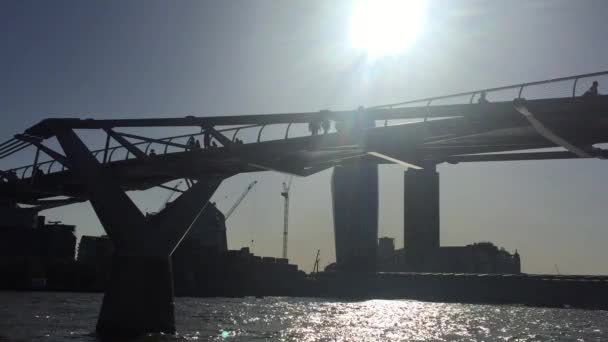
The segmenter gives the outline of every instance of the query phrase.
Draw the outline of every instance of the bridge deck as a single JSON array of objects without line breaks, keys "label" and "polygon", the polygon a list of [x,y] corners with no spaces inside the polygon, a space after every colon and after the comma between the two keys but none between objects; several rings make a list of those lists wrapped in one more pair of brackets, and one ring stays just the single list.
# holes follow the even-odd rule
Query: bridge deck
[{"label": "bridge deck", "polygon": [[[523,159],[571,158],[577,156],[568,151],[531,157],[519,153],[498,157],[470,156],[476,154],[556,147],[556,143],[539,134],[526,118],[516,108],[516,102],[509,101],[484,104],[471,104],[397,108],[365,110],[365,120],[387,120],[383,126],[353,131],[258,142],[247,144],[228,144],[212,149],[198,149],[109,162],[104,165],[125,190],[143,190],[180,178],[201,179],[218,174],[225,175],[270,170],[305,176],[357,158],[364,158],[373,163],[386,163],[388,159],[380,159],[370,156],[370,151],[415,165],[435,164],[445,162]],[[313,113],[153,119],[109,120],[48,119],[24,131],[27,135],[45,139],[53,136],[54,127],[78,129],[110,129],[130,127],[161,127],[190,126],[213,127],[225,125],[257,125],[303,123],[325,119],[348,122],[362,116],[361,111],[324,112]],[[608,142],[608,96],[563,98],[524,101],[525,105],[541,123],[570,143],[587,150],[595,144]],[[0,196],[22,203],[33,203],[41,199],[57,196],[86,198],[84,187],[67,169],[36,176],[33,181],[30,176],[20,180],[8,179],[0,184]],[[415,123],[392,125],[391,119],[424,119]],[[604,152],[595,150],[595,156],[604,156]]]}]

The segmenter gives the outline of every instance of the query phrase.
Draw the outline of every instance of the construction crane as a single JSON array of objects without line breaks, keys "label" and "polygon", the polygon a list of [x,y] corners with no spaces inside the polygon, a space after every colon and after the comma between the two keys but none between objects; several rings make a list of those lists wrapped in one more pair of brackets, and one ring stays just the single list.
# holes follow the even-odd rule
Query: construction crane
[{"label": "construction crane", "polygon": [[560,271],[557,264],[554,264],[557,275],[561,275]]},{"label": "construction crane", "polygon": [[256,181],[251,182],[243,192],[232,206],[225,214],[225,220],[226,220],[232,215],[235,210],[240,204],[253,187],[257,184],[257,180],[254,180]]},{"label": "construction crane", "polygon": [[313,269],[312,273],[319,273],[320,252],[320,248],[317,252],[315,260],[313,267]]},{"label": "construction crane", "polygon": [[294,177],[290,176],[287,183],[283,182],[283,189],[280,195],[284,197],[284,218],[283,241],[283,246],[282,257],[286,259],[287,257],[287,251],[288,229],[288,222],[289,200],[289,193],[293,178]]}]

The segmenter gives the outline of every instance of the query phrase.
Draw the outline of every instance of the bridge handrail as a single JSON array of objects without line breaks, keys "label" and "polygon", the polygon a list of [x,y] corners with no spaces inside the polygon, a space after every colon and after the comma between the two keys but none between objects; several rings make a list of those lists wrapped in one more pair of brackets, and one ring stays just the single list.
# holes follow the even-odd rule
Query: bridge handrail
[{"label": "bridge handrail", "polygon": [[511,85],[464,92],[441,96],[431,97],[388,104],[371,107],[367,109],[394,108],[392,107],[425,102],[427,102],[428,107],[433,101],[457,97],[461,97],[471,95],[470,101],[468,102],[472,103],[475,95],[485,92],[494,92],[503,90],[520,88],[518,96],[520,98],[524,88],[530,86],[574,80],[572,91],[572,97],[575,97],[576,93],[576,86],[579,79],[597,76],[608,75],[608,71],[603,71],[599,72],[582,74],[539,81],[530,82]]},{"label": "bridge handrail", "polygon": [[[170,142],[174,139],[186,138],[191,137],[203,135],[205,133],[202,131],[198,133],[186,134],[160,138],[157,140],[164,141],[168,141]],[[259,125],[246,125],[242,126],[219,129],[218,132],[224,132],[235,131],[237,132],[242,129],[251,128],[255,127],[264,126],[261,124]],[[33,164],[29,164],[14,168],[9,169],[5,171],[13,171],[17,173],[23,169],[22,179],[24,179],[27,169],[33,166]],[[118,146],[110,147],[106,150],[108,150],[108,162],[110,162],[113,154],[116,150],[121,149],[125,149],[125,147],[121,145]],[[51,164],[47,169],[47,174],[51,172],[51,167],[57,160],[51,159],[42,162],[38,162],[37,165],[39,167],[46,165]],[[149,147],[151,143],[147,141],[141,141],[139,142],[133,142],[132,144],[133,146],[147,144],[146,152]],[[100,149],[91,151],[92,155],[96,155],[101,152],[105,151],[105,149]],[[163,154],[167,154],[167,149],[165,149]],[[128,159],[128,153],[127,156]]]}]

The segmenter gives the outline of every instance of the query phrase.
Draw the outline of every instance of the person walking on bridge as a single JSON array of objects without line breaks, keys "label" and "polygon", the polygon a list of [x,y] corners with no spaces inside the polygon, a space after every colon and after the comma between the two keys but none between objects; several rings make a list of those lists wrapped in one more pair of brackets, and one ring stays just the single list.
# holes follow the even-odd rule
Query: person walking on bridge
[{"label": "person walking on bridge", "polygon": [[313,121],[309,122],[309,130],[313,136],[317,136],[320,129],[320,123],[317,121]]},{"label": "person walking on bridge", "polygon": [[479,104],[488,104],[489,102],[486,97],[486,95],[487,95],[485,91],[482,91],[480,94],[479,98],[477,102]]},{"label": "person walking on bridge", "polygon": [[597,81],[594,81],[592,85],[583,95],[584,97],[593,96],[597,96],[599,95],[598,90],[598,85],[599,85]]},{"label": "person walking on bridge", "polygon": [[195,143],[193,135],[192,137],[191,135],[187,141],[186,146],[186,150],[188,150],[188,151],[193,149]]},{"label": "person walking on bridge", "polygon": [[321,125],[323,132],[323,134],[328,134],[329,131],[331,127],[331,124],[329,120],[328,119],[324,119],[321,121]]},{"label": "person walking on bridge", "polygon": [[210,147],[211,143],[211,137],[210,133],[206,130],[205,130],[203,138],[203,147],[204,149],[208,149]]}]

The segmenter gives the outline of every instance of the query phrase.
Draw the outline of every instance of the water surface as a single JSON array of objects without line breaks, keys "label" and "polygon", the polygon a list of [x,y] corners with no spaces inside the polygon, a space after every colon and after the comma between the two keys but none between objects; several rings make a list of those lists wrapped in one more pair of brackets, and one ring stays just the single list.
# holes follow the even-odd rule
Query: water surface
[{"label": "water surface", "polygon": [[[353,302],[308,298],[176,298],[176,315],[179,336],[150,336],[137,339],[142,341],[402,341],[608,341],[608,311],[593,311],[573,309],[556,309],[510,306],[431,303],[406,300],[373,300]],[[102,296],[98,294],[26,292],[0,292],[0,341],[99,341],[93,333]]]}]

